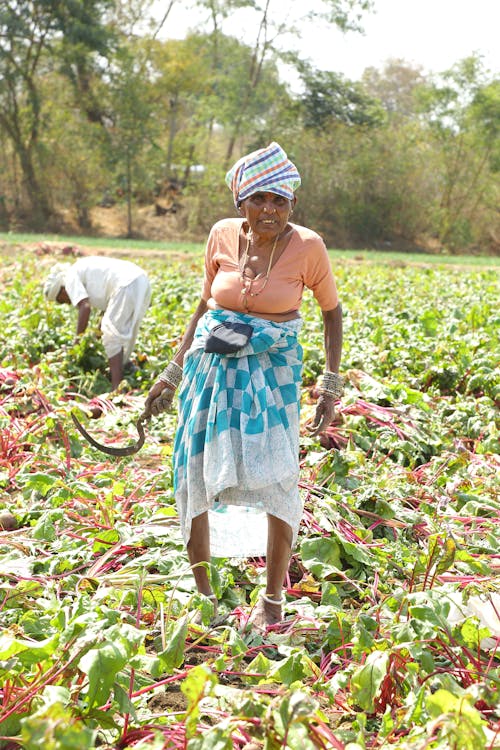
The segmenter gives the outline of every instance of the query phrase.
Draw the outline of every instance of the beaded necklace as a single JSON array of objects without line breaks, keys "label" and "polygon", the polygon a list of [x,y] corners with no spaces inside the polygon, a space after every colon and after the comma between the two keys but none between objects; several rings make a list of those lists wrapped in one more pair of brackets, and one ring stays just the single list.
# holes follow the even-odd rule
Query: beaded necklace
[{"label": "beaded necklace", "polygon": [[273,259],[279,237],[279,233],[277,234],[272,247],[269,259],[267,270],[264,276],[264,283],[258,291],[254,292],[251,291],[254,282],[263,277],[262,272],[253,278],[248,278],[245,274],[246,266],[248,259],[248,254],[253,233],[249,232],[247,238],[246,246],[240,264],[240,278],[242,285],[242,294],[246,300],[247,295],[254,297],[258,296],[263,291],[267,284],[271,269]]}]

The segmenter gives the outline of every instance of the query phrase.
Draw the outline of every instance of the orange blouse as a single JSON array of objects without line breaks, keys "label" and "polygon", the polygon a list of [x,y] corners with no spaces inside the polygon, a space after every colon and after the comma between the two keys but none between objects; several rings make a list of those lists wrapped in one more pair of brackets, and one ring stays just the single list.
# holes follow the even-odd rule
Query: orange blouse
[{"label": "orange blouse", "polygon": [[[244,219],[231,218],[218,221],[212,228],[208,238],[205,256],[205,275],[201,297],[206,303],[211,297],[218,306],[239,312],[266,314],[281,314],[299,310],[304,287],[310,288],[323,311],[334,309],[338,303],[338,295],[326,247],[320,236],[312,230],[291,223],[293,231],[286,247],[271,269],[268,281],[262,292],[253,296],[247,295],[245,304],[239,266],[239,236]],[[255,292],[259,292],[263,284],[263,278],[255,282]]]}]

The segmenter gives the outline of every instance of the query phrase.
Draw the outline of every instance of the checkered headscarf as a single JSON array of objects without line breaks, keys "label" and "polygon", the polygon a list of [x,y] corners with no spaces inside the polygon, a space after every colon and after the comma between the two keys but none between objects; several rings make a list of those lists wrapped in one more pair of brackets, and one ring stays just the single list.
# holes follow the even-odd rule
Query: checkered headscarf
[{"label": "checkered headscarf", "polygon": [[283,196],[290,200],[294,198],[294,191],[302,182],[298,171],[294,164],[289,160],[286,153],[276,142],[272,142],[267,148],[257,150],[239,159],[227,173],[225,179],[227,184],[232,191],[235,204],[238,208],[240,202],[251,195],[259,191],[270,192]]}]

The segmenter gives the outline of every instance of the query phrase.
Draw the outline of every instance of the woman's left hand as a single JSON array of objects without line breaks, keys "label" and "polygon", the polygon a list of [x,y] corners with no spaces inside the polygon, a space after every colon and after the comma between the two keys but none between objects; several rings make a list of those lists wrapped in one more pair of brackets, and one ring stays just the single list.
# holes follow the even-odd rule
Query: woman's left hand
[{"label": "woman's left hand", "polygon": [[321,394],[317,403],[315,416],[311,423],[307,426],[307,430],[310,432],[311,436],[316,436],[326,429],[333,420],[335,416],[335,398],[326,394]]}]

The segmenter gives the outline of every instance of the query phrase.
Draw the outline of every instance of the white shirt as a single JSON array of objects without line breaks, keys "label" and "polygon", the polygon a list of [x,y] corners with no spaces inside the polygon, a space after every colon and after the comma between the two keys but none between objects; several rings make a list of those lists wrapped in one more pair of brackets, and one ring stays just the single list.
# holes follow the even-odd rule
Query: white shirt
[{"label": "white shirt", "polygon": [[81,300],[88,298],[91,307],[105,311],[113,294],[119,289],[126,287],[140,276],[146,276],[145,272],[137,265],[129,261],[101,256],[88,256],[77,260],[66,273],[64,286],[72,305],[77,306]]}]

